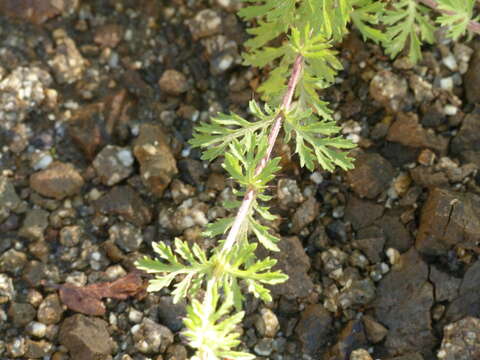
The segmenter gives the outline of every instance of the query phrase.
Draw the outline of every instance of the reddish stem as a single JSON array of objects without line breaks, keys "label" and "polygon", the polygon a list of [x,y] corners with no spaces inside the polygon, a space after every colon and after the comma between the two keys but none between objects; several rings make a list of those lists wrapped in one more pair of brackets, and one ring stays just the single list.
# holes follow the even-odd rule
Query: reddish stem
[{"label": "reddish stem", "polygon": [[[286,93],[284,94],[280,112],[275,119],[271,130],[268,137],[268,147],[266,153],[259,163],[255,171],[256,175],[260,174],[264,169],[271,157],[272,151],[281,128],[283,119],[284,113],[289,111],[295,91],[297,85],[300,77],[303,66],[303,57],[299,54],[295,60],[293,67],[291,76],[289,80]],[[227,252],[230,250],[238,238],[242,231],[254,200],[257,194],[253,188],[248,188],[245,194],[236,216],[225,241],[222,251]]]},{"label": "reddish stem", "polygon": [[[418,2],[423,4],[446,15],[455,15],[455,12],[444,10],[442,10],[438,9],[438,2],[434,0],[417,0]],[[473,32],[480,34],[480,23],[477,22],[473,20],[470,20],[467,26],[468,29]]]}]

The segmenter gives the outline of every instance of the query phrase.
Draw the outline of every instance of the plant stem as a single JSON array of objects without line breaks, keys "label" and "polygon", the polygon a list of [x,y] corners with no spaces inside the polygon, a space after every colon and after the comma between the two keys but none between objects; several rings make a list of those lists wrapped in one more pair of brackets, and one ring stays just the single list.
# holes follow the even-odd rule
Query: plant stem
[{"label": "plant stem", "polygon": [[[437,11],[447,15],[455,15],[455,12],[443,10],[438,9],[438,2],[435,0],[417,0],[418,2],[423,4]],[[470,20],[467,27],[470,31],[480,34],[480,23],[477,22],[473,20]]]},{"label": "plant stem", "polygon": [[[297,84],[300,78],[303,66],[303,57],[299,54],[295,60],[293,67],[291,76],[289,80],[287,90],[283,97],[280,111],[275,119],[268,138],[268,147],[265,155],[260,161],[255,171],[256,176],[261,173],[270,159],[272,151],[281,128],[284,115],[290,108]],[[253,188],[249,188],[246,192],[233,223],[228,234],[222,249],[222,253],[228,253],[235,243],[242,231],[251,209],[252,205],[257,194]]]}]

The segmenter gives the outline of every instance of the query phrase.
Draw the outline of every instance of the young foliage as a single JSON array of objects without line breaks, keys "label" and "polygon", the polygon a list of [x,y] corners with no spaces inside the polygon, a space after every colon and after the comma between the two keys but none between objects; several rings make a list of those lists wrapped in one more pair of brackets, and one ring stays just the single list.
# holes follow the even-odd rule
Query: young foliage
[{"label": "young foliage", "polygon": [[387,41],[385,34],[379,29],[374,27],[380,23],[381,16],[385,7],[384,3],[373,0],[353,0],[353,4],[354,8],[351,14],[352,22],[362,35],[364,40],[369,39],[376,43],[383,43]]},{"label": "young foliage", "polygon": [[387,30],[385,35],[386,39],[383,43],[387,53],[393,58],[404,49],[407,43],[409,44],[408,55],[412,63],[416,63],[421,57],[421,45],[422,41],[432,44],[434,41],[434,33],[435,29],[428,15],[428,9],[423,6],[418,4],[415,0],[399,0],[391,4],[391,8],[387,9],[383,17],[382,22],[386,25]]},{"label": "young foliage", "polygon": [[[473,12],[476,1],[474,0],[443,0],[438,3],[438,9],[444,13],[436,19],[439,24],[448,28],[448,35],[455,40],[466,33],[468,24],[473,17]],[[472,20],[477,20],[478,18]]]}]

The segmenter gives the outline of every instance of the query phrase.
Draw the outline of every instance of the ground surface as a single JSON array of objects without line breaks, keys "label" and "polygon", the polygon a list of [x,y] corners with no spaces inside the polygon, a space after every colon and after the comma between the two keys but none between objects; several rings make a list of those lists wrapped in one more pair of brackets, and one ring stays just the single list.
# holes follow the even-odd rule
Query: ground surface
[{"label": "ground surface", "polygon": [[[138,274],[131,274],[133,261],[144,254],[152,255],[152,241],[171,242],[175,235],[209,249],[214,242],[199,235],[206,222],[228,215],[221,202],[233,196],[219,162],[206,165],[188,145],[194,124],[219,111],[233,110],[246,116],[245,107],[263,75],[241,66],[239,53],[246,32],[234,14],[236,1],[155,1],[5,0],[0,3],[0,237],[0,359],[187,359],[190,353],[179,334],[183,304],[173,305],[169,292],[142,295]],[[273,227],[282,238],[279,266],[292,280],[274,288],[275,302],[265,305],[249,299],[243,329],[243,344],[262,359],[437,359],[480,359],[480,245],[480,111],[480,52],[475,42],[450,44],[439,35],[440,45],[425,51],[423,62],[413,68],[403,57],[391,62],[376,45],[366,44],[353,32],[339,48],[344,68],[336,85],[324,93],[346,135],[359,144],[355,170],[348,173],[309,172],[300,169],[287,146],[277,146],[285,167],[273,189],[273,209],[281,218]],[[118,279],[122,282],[80,291],[62,284],[88,285]]]}]

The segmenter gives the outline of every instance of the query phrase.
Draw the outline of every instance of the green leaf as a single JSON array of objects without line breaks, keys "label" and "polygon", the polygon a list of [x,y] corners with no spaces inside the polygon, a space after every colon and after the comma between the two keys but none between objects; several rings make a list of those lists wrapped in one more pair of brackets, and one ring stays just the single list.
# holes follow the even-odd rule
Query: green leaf
[{"label": "green leaf", "polygon": [[445,12],[447,14],[443,14],[436,18],[436,21],[442,26],[449,27],[448,34],[453,40],[457,40],[461,36],[465,35],[469,22],[473,17],[473,12],[476,1],[474,0],[438,0],[438,9]]},{"label": "green leaf", "polygon": [[381,17],[384,11],[384,3],[373,0],[354,0],[353,3],[354,9],[351,15],[352,20],[355,26],[360,32],[364,40],[370,39],[376,43],[384,43],[387,39],[385,34],[380,30],[372,26],[378,25]]},{"label": "green leaf", "polygon": [[270,234],[267,227],[262,225],[255,220],[250,216],[249,222],[251,228],[255,234],[259,242],[267,249],[273,251],[279,251],[279,247],[275,244],[280,240],[275,236]]},{"label": "green leaf", "polygon": [[207,229],[201,234],[205,237],[214,237],[216,236],[225,234],[231,226],[235,218],[231,217],[227,217],[229,218],[223,218],[216,221],[207,225]]}]

